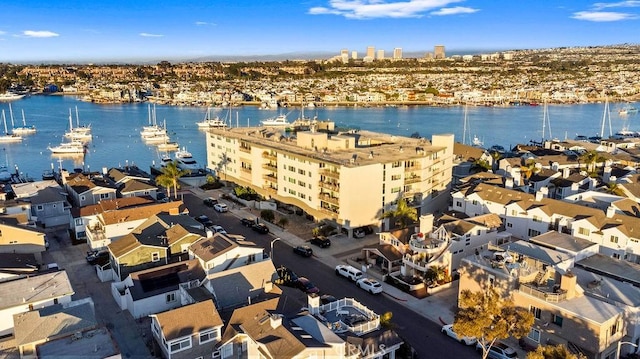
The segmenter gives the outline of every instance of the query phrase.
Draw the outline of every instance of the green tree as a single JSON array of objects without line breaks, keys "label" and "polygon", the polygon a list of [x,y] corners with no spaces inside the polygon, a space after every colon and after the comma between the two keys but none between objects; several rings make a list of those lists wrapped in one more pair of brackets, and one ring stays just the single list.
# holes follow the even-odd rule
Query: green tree
[{"label": "green tree", "polygon": [[476,159],[473,163],[471,167],[471,169],[474,173],[481,172],[487,172],[492,169],[492,168],[491,164],[487,161],[482,159]]},{"label": "green tree", "polygon": [[278,221],[278,225],[283,228],[289,223],[288,219],[285,217],[281,217]]},{"label": "green tree", "polygon": [[529,180],[533,174],[538,173],[539,169],[540,168],[536,167],[536,163],[534,160],[530,159],[525,164],[520,167],[521,176],[523,177],[523,180]]},{"label": "green tree", "polygon": [[177,191],[180,187],[179,180],[182,177],[187,174],[187,171],[181,170],[177,165],[177,161],[172,161],[162,168],[161,174],[156,177],[156,182],[163,186],[173,187],[174,193],[174,197],[177,196]]},{"label": "green tree", "polygon": [[586,164],[587,172],[591,173],[595,173],[596,169],[596,164],[602,162],[606,161],[606,157],[594,150],[590,150],[580,155],[580,161]]},{"label": "green tree", "polygon": [[272,222],[275,218],[275,215],[272,210],[266,209],[264,210],[262,210],[260,214],[261,219],[262,219],[268,222]]},{"label": "green tree", "polygon": [[459,308],[454,321],[453,330],[461,336],[477,337],[480,342],[485,343],[483,347],[483,359],[487,359],[488,351],[495,341],[508,338],[512,336],[518,339],[528,334],[534,322],[534,316],[527,310],[515,306],[512,300],[502,298],[494,288],[484,291],[472,292],[464,289],[460,294],[459,301]]},{"label": "green tree", "polygon": [[527,354],[527,359],[586,359],[584,355],[581,354],[577,355],[570,352],[566,346],[561,344],[553,346],[551,345],[541,346],[543,345],[537,347],[536,350]]},{"label": "green tree", "polygon": [[382,214],[381,219],[386,219],[391,218],[395,220],[395,225],[403,228],[412,223],[415,223],[417,220],[417,210],[407,204],[406,200],[400,199],[397,205],[395,210],[389,210]]},{"label": "green tree", "polygon": [[623,197],[627,197],[622,187],[618,184],[614,182],[609,182],[607,185],[606,190],[605,188],[606,193],[612,194]]}]

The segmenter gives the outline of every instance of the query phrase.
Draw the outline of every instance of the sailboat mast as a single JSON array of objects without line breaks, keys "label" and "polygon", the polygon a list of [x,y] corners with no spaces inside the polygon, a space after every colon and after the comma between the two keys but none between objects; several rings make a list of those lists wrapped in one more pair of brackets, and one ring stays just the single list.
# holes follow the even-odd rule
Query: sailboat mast
[{"label": "sailboat mast", "polygon": [[464,111],[463,130],[462,143],[463,145],[466,144],[467,125],[467,104],[465,103]]},{"label": "sailboat mast", "polygon": [[22,109],[22,116],[23,122],[23,126],[26,127],[26,121],[25,116],[24,109]]},{"label": "sailboat mast", "polygon": [[12,128],[16,128],[15,127],[13,115],[11,103],[9,103],[9,108],[11,123]]},{"label": "sailboat mast", "polygon": [[8,134],[8,131],[6,121],[5,112],[3,108],[2,113],[2,117],[4,125],[5,133],[6,134]]},{"label": "sailboat mast", "polygon": [[73,110],[69,109],[69,117],[70,131],[74,130],[73,129],[72,118],[72,111]]}]

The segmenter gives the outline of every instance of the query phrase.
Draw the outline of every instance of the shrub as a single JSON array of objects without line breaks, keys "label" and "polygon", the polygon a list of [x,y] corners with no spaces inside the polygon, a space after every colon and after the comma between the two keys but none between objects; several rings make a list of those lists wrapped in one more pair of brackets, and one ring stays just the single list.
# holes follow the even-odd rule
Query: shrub
[{"label": "shrub", "polygon": [[275,215],[272,210],[267,209],[260,211],[260,218],[268,222],[273,222],[274,218],[275,220]]},{"label": "shrub", "polygon": [[288,224],[288,219],[284,217],[281,217],[278,221],[278,225],[283,228]]}]

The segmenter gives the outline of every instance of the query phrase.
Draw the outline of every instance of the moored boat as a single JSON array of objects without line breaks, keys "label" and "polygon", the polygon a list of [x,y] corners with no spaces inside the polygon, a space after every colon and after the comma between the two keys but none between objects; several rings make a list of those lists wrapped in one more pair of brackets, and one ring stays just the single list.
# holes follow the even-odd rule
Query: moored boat
[{"label": "moored boat", "polygon": [[21,99],[26,96],[22,94],[17,94],[10,92],[6,92],[4,93],[0,93],[0,101],[12,101]]},{"label": "moored boat", "polygon": [[9,133],[8,130],[6,122],[6,118],[4,110],[2,110],[2,117],[4,125],[5,134],[4,135],[0,135],[0,142],[4,143],[11,142],[19,142],[23,140],[23,139],[20,135],[13,133]]},{"label": "moored boat", "polygon": [[85,146],[82,142],[78,141],[72,141],[70,142],[63,142],[58,146],[49,146],[48,148],[52,154],[85,154]]},{"label": "moored boat", "polygon": [[175,153],[175,159],[177,163],[177,167],[183,170],[194,172],[199,170],[200,168],[196,161],[192,156],[192,154],[184,147]]},{"label": "moored boat", "polygon": [[275,117],[269,118],[261,121],[262,126],[277,127],[286,127],[291,125],[291,124],[287,119],[286,115],[281,114]]},{"label": "moored boat", "polygon": [[196,123],[199,129],[219,128],[223,128],[227,127],[227,124],[221,119],[217,116],[216,116],[212,118],[210,115],[210,109],[208,108],[204,118],[202,121]]}]

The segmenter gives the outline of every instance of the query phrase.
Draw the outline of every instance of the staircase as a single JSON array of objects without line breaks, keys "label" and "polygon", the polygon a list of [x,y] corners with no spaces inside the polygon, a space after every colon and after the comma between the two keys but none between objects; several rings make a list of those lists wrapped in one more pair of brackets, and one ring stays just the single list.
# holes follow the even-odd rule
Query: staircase
[{"label": "staircase", "polygon": [[571,353],[572,353],[578,356],[583,355],[581,356],[587,357],[584,351],[579,347],[575,344],[569,341],[567,343],[567,347]]},{"label": "staircase", "polygon": [[534,283],[539,284],[540,284],[543,279],[544,279],[545,275],[545,273],[543,272],[538,271],[538,272],[534,280]]}]

